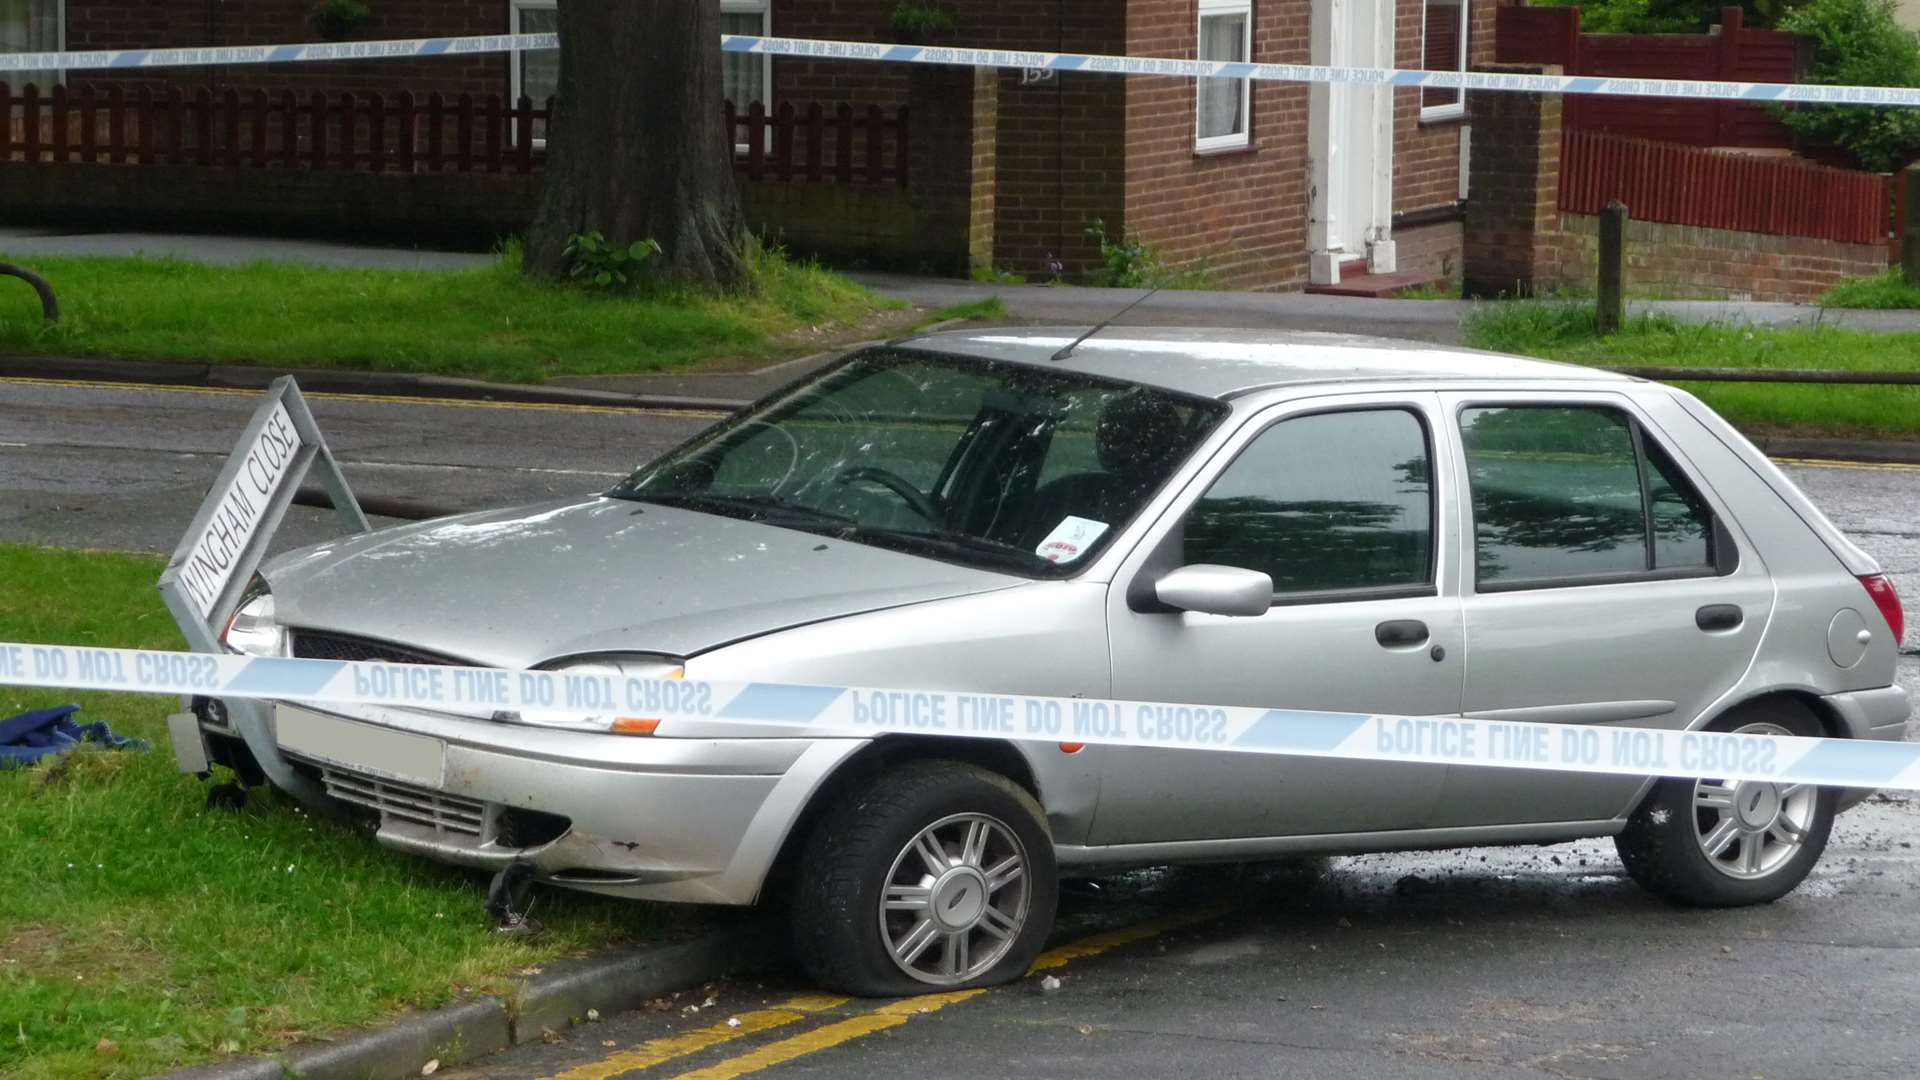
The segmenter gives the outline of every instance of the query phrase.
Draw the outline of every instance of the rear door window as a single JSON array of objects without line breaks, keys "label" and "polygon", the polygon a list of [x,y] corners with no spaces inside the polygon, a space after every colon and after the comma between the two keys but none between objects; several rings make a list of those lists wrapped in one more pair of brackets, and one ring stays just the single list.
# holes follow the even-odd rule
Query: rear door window
[{"label": "rear door window", "polygon": [[1468,407],[1460,417],[1472,501],[1478,587],[1499,589],[1715,572],[1712,511],[1665,451],[1626,413],[1603,406]]}]

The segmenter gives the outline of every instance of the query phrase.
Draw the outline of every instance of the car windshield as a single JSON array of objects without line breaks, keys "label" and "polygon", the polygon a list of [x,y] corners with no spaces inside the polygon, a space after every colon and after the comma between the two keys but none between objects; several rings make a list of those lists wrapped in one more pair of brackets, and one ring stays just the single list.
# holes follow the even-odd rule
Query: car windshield
[{"label": "car windshield", "polygon": [[1226,411],[1222,404],[1132,383],[1020,365],[893,348],[867,350],[834,369],[748,411],[642,468],[609,495],[761,522],[1031,578],[1067,576],[1086,563],[1161,486]]}]

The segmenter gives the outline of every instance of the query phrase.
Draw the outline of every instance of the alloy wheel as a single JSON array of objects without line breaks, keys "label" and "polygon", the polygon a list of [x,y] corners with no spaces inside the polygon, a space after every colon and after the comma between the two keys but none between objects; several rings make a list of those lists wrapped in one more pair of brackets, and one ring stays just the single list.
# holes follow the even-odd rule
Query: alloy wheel
[{"label": "alloy wheel", "polygon": [[[1729,877],[1746,880],[1764,877],[1792,859],[1809,837],[1817,809],[1818,790],[1814,785],[1703,779],[1694,782],[1692,801],[1695,839],[1710,865]],[[1736,729],[1739,734],[1793,735],[1790,730],[1773,723],[1755,723]]]},{"label": "alloy wheel", "polygon": [[1012,828],[985,814],[963,813],[942,818],[918,832],[895,857],[885,882],[878,913],[882,942],[897,968],[917,981],[934,985],[957,985],[978,977],[995,966],[1011,949],[1027,917],[1031,896],[1027,853]]}]

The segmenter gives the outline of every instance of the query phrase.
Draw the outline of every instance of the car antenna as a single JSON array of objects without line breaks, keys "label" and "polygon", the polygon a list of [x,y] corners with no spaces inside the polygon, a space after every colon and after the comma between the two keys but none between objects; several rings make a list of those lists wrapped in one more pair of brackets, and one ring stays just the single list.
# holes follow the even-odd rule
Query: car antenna
[{"label": "car antenna", "polygon": [[1146,293],[1104,320],[1096,324],[1079,337],[1050,356],[1050,362],[1059,362],[1070,358],[1078,346],[1157,293],[1161,289],[1161,285],[1155,285]]}]

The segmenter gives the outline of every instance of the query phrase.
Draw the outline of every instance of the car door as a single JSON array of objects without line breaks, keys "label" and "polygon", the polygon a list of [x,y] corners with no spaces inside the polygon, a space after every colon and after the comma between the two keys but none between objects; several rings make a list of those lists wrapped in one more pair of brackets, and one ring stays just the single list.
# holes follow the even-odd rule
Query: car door
[{"label": "car door", "polygon": [[[1626,395],[1612,394],[1443,394],[1456,444],[1468,543],[1461,552],[1468,656],[1464,709],[1471,717],[1667,728],[1684,728],[1736,684],[1749,664],[1770,617],[1774,592],[1770,576],[1702,479]],[[1436,816],[1439,824],[1478,825],[1600,820],[1624,813],[1643,782],[1640,778],[1453,766]]]},{"label": "car door", "polygon": [[[1456,516],[1446,460],[1434,454],[1434,394],[1331,396],[1278,406],[1252,417],[1174,504],[1117,575],[1107,603],[1115,694],[1122,699],[1405,714],[1457,714],[1462,686],[1462,624],[1449,520]],[[1102,786],[1089,840],[1096,844],[1132,844],[1400,829],[1423,825],[1443,780],[1437,767],[1212,752],[1090,747],[1101,755]],[[1193,564],[1229,565],[1266,572],[1275,580],[1272,607],[1257,616],[1224,616],[1154,608],[1152,582],[1170,569]]]}]

